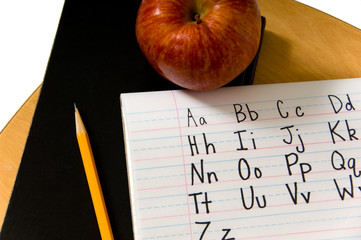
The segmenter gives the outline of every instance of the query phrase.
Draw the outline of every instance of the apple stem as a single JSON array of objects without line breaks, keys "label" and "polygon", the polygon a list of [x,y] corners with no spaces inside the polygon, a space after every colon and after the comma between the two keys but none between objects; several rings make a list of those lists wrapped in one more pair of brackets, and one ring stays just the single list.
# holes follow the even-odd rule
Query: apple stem
[{"label": "apple stem", "polygon": [[194,18],[197,24],[200,24],[202,21],[200,18],[199,14],[197,12],[194,16]]}]

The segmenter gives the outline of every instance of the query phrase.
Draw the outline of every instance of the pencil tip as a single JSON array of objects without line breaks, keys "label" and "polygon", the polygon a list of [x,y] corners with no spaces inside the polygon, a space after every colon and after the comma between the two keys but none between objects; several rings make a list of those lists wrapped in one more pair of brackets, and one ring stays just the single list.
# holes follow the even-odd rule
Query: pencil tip
[{"label": "pencil tip", "polygon": [[76,104],[74,102],[74,110],[76,113],[77,109]]}]

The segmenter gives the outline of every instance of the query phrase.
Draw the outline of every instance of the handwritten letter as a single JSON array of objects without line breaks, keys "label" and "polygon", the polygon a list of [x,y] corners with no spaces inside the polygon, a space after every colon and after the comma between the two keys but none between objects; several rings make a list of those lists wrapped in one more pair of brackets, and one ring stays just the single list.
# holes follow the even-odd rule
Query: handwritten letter
[{"label": "handwritten letter", "polygon": [[193,92],[184,90],[121,94],[121,99],[135,239],[148,240],[159,239],[164,240],[183,239],[200,240],[281,239],[330,239],[361,238],[361,79],[248,86],[222,88],[208,92]]}]

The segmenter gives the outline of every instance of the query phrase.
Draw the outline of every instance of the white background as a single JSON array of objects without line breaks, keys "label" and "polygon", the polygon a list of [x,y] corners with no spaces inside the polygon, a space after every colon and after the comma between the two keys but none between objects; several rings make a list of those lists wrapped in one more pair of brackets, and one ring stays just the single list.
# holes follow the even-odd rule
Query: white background
[{"label": "white background", "polygon": [[342,20],[351,24],[360,29],[361,29],[361,13],[360,15],[361,7],[361,0],[299,0],[297,1],[313,7],[329,14]]},{"label": "white background", "polygon": [[64,2],[64,0],[0,0],[0,131],[4,127],[11,118],[27,99],[42,82],[53,43]]},{"label": "white background", "polygon": [[[63,6],[65,0],[0,0],[0,131],[4,127],[11,118],[26,100],[42,82],[46,70],[47,64]],[[361,9],[361,0],[299,0],[302,2],[324,11],[356,26],[361,29],[361,18],[359,12]]]}]

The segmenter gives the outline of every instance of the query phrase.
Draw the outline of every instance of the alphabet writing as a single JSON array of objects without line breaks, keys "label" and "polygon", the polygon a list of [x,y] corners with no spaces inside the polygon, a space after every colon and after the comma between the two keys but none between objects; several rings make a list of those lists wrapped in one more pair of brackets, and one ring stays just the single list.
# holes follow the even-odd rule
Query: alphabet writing
[{"label": "alphabet writing", "polygon": [[336,239],[361,238],[361,98],[361,78],[313,82],[223,87],[210,91],[198,92],[182,90],[122,94],[121,99],[129,188],[135,239],[184,240],[289,239]]}]

